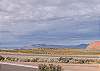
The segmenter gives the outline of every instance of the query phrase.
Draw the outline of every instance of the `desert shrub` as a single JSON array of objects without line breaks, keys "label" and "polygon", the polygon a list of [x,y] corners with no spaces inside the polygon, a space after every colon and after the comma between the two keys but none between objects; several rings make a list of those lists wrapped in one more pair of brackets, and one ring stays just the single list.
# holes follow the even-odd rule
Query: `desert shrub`
[{"label": "desert shrub", "polygon": [[22,62],[31,62],[29,58],[20,58],[19,61]]},{"label": "desert shrub", "polygon": [[79,61],[78,59],[79,64],[88,64],[93,61],[86,59],[80,59]]},{"label": "desert shrub", "polygon": [[29,60],[31,61],[29,62],[38,62],[39,58],[33,58]]},{"label": "desert shrub", "polygon": [[9,61],[16,62],[18,61],[18,58],[11,57],[7,57],[6,56],[5,61]]},{"label": "desert shrub", "polygon": [[58,61],[62,63],[70,63],[68,62],[74,58],[63,57],[60,57],[59,59],[58,57]]},{"label": "desert shrub", "polygon": [[60,65],[55,65],[51,64],[47,65],[43,64],[40,64],[39,67],[39,71],[62,71],[62,69]]},{"label": "desert shrub", "polygon": [[0,57],[0,61],[3,61],[5,58],[1,56]]},{"label": "desert shrub", "polygon": [[11,57],[8,57],[5,59],[10,61],[11,59]]}]

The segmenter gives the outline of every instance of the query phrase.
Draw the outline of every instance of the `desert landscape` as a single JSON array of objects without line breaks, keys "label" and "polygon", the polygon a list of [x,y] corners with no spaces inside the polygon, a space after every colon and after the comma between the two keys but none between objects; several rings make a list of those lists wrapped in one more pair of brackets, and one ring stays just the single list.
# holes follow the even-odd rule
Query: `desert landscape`
[{"label": "desert landscape", "polygon": [[0,0],[0,71],[100,71],[100,0]]},{"label": "desert landscape", "polygon": [[[84,70],[89,71],[99,71],[100,69],[100,53],[99,49],[100,45],[99,42],[100,44],[99,40],[97,43],[97,41],[95,42],[93,44],[93,41],[91,45],[91,42],[85,49],[73,48],[39,48],[25,49],[21,49],[5,50],[0,50],[0,61],[1,63],[5,63],[7,62],[9,66],[9,63],[15,64],[19,64],[33,66],[37,66],[37,67],[42,64],[42,66],[52,64],[56,66],[56,65],[60,65],[61,66],[63,71],[86,71]],[[60,71],[59,69],[58,71]]]}]

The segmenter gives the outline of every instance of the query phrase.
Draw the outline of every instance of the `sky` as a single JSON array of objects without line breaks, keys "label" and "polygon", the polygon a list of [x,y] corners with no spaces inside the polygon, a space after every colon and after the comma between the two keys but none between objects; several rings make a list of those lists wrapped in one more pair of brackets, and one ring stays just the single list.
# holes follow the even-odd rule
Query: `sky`
[{"label": "sky", "polygon": [[45,44],[62,45],[72,45],[87,44],[93,41],[100,40],[100,0],[0,0],[0,47],[22,47],[35,44]]}]

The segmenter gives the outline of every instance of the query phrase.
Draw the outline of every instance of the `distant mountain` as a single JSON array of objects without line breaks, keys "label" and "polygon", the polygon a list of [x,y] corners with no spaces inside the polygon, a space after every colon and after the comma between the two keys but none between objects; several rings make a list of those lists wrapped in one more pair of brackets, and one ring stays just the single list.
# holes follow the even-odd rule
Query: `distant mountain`
[{"label": "distant mountain", "polygon": [[53,45],[41,44],[33,44],[35,45],[31,45],[31,47],[39,47],[43,48],[41,47],[48,48],[85,48],[89,45],[88,44],[84,44],[76,45]]},{"label": "distant mountain", "polygon": [[9,49],[26,49],[39,48],[80,48],[84,49],[89,45],[87,44],[74,45],[54,45],[42,44],[32,44],[34,45],[29,45],[22,47],[9,47],[11,48],[7,47],[0,47],[0,49],[8,50]]},{"label": "distant mountain", "polygon": [[81,48],[85,48],[90,44],[79,44],[81,45],[76,45],[75,47],[75,45],[71,47]]},{"label": "distant mountain", "polygon": [[34,47],[43,47],[52,48],[55,47],[53,48],[57,47],[59,48],[60,47],[66,47],[63,45],[53,45],[41,44],[35,44],[31,46]]}]

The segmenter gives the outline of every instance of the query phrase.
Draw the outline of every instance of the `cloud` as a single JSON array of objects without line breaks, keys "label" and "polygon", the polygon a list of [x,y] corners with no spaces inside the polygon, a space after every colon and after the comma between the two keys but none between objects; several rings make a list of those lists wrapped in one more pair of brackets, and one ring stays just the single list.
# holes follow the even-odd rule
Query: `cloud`
[{"label": "cloud", "polygon": [[[100,10],[100,1],[98,0],[93,0],[89,1],[85,0],[0,0],[0,42],[3,43],[8,44],[9,41],[9,44],[13,45],[17,44],[17,46],[19,42],[25,43],[25,44],[30,42],[35,43],[49,43],[60,44],[64,44],[69,41],[71,43],[72,41],[73,45],[75,42],[79,43],[79,41],[88,42],[92,40],[96,40],[100,39],[98,35],[100,35],[99,30],[100,30],[98,26],[99,26]],[[2,40],[3,39],[5,40]]]},{"label": "cloud", "polygon": [[72,17],[76,18],[80,16],[84,17],[88,15],[89,16],[96,16],[100,14],[100,9],[99,11],[100,4],[99,6],[100,1],[96,0],[95,1],[93,0],[89,1],[83,0],[52,0],[48,1],[44,0],[40,1],[42,0],[19,0],[21,1],[14,0],[16,1],[10,0],[1,0],[0,4],[0,8],[1,12],[0,14],[1,18],[0,19],[3,19],[0,21],[5,21],[3,22],[8,21],[6,22],[17,20],[21,20],[19,19],[25,20],[23,19],[27,20],[26,19],[34,20],[38,20],[42,19],[43,20],[51,18],[64,17],[70,17],[74,18]]}]

